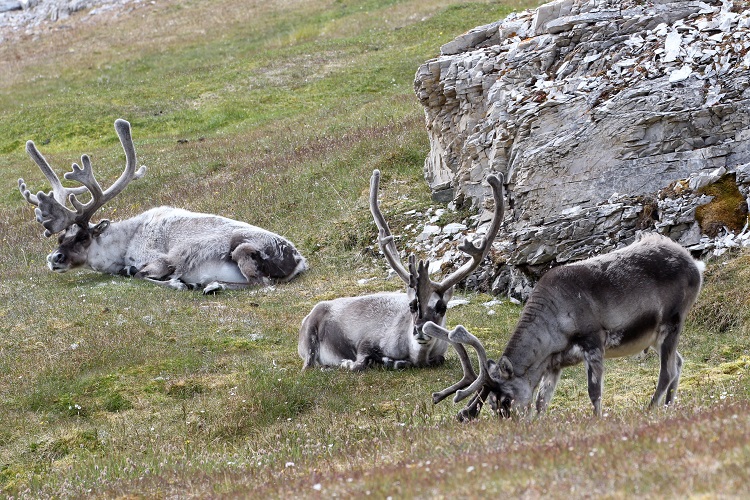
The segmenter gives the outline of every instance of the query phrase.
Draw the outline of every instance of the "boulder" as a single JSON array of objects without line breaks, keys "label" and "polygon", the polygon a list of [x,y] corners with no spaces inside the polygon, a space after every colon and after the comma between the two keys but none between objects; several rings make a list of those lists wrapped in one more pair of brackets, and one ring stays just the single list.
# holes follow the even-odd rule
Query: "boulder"
[{"label": "boulder", "polygon": [[[750,12],[748,2],[714,1],[558,0],[475,29],[442,46],[440,56],[421,65],[415,75],[415,93],[424,108],[430,148],[423,171],[436,200],[451,195],[453,207],[469,205],[484,213],[491,192],[483,180],[491,171],[505,174],[508,208],[494,258],[522,270],[532,280],[550,266],[587,257],[631,242],[639,231],[656,229],[698,252],[712,250],[695,215],[697,207],[710,203],[714,196],[704,194],[707,185],[731,176],[746,201],[750,190]],[[508,288],[517,286],[510,278]]]}]

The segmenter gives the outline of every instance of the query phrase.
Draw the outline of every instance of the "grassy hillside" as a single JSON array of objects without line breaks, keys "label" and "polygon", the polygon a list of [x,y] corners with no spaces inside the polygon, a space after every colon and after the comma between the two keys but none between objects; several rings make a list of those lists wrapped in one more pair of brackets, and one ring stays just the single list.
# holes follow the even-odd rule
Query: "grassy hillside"
[{"label": "grassy hillside", "polygon": [[[0,493],[20,497],[132,497],[281,496],[470,497],[486,492],[516,496],[739,496],[750,493],[750,254],[709,265],[705,287],[680,343],[685,365],[679,400],[672,408],[645,413],[659,366],[655,354],[607,362],[603,420],[591,419],[583,368],[566,370],[548,414],[534,421],[498,421],[487,412],[476,423],[460,424],[453,419],[460,406],[447,401],[433,407],[429,394],[460,378],[460,365],[452,352],[443,368],[352,373],[335,370],[302,372],[296,349],[298,324],[320,299],[401,288],[397,280],[386,280],[386,264],[372,252],[376,234],[367,207],[368,180],[373,167],[383,170],[382,207],[396,234],[409,222],[402,213],[431,205],[421,166],[429,148],[421,109],[411,89],[416,66],[438,54],[439,46],[474,26],[491,22],[534,2],[403,0],[351,0],[191,1],[159,0],[92,24],[74,24],[0,46]],[[83,271],[54,275],[43,264],[55,241],[45,237],[15,185],[22,176],[33,190],[49,188],[22,147],[31,138],[60,174],[84,153],[90,154],[100,181],[111,184],[125,164],[113,127],[116,117],[130,120],[139,160],[150,170],[97,215],[120,219],[161,204],[220,214],[257,224],[289,237],[308,258],[312,269],[293,283],[264,290],[230,292],[215,296],[168,290],[138,281]],[[521,310],[507,301],[488,314],[488,296],[466,293],[471,303],[449,311],[449,325],[462,323],[483,339],[492,354],[500,352]]]}]

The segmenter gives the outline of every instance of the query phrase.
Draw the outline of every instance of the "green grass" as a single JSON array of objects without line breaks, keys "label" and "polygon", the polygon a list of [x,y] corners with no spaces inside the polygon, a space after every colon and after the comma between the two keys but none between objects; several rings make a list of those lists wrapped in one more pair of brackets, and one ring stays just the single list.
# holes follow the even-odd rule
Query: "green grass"
[{"label": "green grass", "polygon": [[[414,71],[456,35],[533,3],[402,0],[229,2],[225,0],[178,2],[139,3],[133,12],[78,29],[57,29],[0,46],[0,423],[0,493],[14,497],[316,496],[434,497],[490,493],[517,496],[744,496],[750,467],[749,255],[713,264],[679,346],[686,361],[680,396],[675,407],[650,413],[643,411],[657,382],[658,362],[655,355],[607,361],[603,420],[593,420],[582,367],[566,370],[547,414],[539,419],[498,421],[487,412],[470,425],[454,421],[461,404],[432,405],[430,394],[460,378],[460,364],[451,352],[444,367],[390,372],[379,368],[356,374],[335,370],[300,372],[296,333],[302,319],[319,300],[401,288],[397,280],[385,280],[386,264],[372,252],[376,236],[367,205],[370,172],[382,169],[382,208],[397,235],[411,221],[401,214],[432,204],[421,170],[429,148],[422,111],[412,91]],[[125,160],[111,124],[120,116],[131,121],[137,154],[150,171],[100,212],[100,217],[125,218],[162,203],[247,220],[289,237],[309,259],[312,269],[294,282],[271,289],[230,292],[211,297],[163,289],[143,282],[84,271],[54,275],[43,264],[55,241],[46,239],[15,184],[23,176],[33,190],[49,188],[22,148],[31,138],[60,174],[84,153],[90,154],[99,179],[107,186],[120,173]],[[449,311],[449,325],[464,324],[482,339],[492,356],[502,351],[521,309],[507,301],[487,314],[489,296],[462,291],[471,303]]]}]

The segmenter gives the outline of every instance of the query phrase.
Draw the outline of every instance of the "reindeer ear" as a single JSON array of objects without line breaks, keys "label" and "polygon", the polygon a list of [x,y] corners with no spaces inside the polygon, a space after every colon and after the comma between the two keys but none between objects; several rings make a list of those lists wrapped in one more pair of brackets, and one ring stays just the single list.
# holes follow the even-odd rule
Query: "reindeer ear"
[{"label": "reindeer ear", "polygon": [[499,361],[497,365],[498,369],[500,373],[504,378],[508,379],[512,378],[514,374],[512,364],[510,360],[506,356],[502,356]]},{"label": "reindeer ear", "polygon": [[104,219],[92,228],[92,235],[93,237],[97,237],[101,235],[109,226],[111,221]]}]

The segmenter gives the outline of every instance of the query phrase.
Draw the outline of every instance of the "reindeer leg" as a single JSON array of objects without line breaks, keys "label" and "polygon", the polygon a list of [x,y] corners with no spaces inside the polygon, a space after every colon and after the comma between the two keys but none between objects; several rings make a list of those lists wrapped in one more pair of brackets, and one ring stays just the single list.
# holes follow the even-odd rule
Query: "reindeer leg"
[{"label": "reindeer leg", "polygon": [[597,418],[602,416],[601,402],[603,379],[604,370],[603,357],[603,350],[600,346],[596,346],[584,352],[584,359],[587,373],[588,385],[588,393],[594,408],[594,414]]},{"label": "reindeer leg", "polygon": [[186,290],[191,287],[180,279],[181,273],[177,271],[176,267],[166,255],[163,254],[150,261],[139,270],[135,275],[136,278],[142,279],[158,285],[177,290]]},{"label": "reindeer leg", "polygon": [[669,405],[674,399],[676,395],[678,386],[683,364],[683,358],[677,351],[675,354],[676,356],[677,372],[675,376],[669,386],[666,393],[665,401],[665,405]]},{"label": "reindeer leg", "polygon": [[164,281],[175,272],[176,267],[172,264],[166,256],[160,256],[150,261],[135,273],[135,278],[146,279]]},{"label": "reindeer leg", "polygon": [[365,370],[370,363],[371,359],[369,353],[358,352],[355,360],[346,359],[341,362],[340,366],[351,371],[361,371]]},{"label": "reindeer leg", "polygon": [[555,369],[551,369],[543,376],[537,397],[536,404],[536,409],[539,414],[543,413],[548,405],[553,395],[560,378],[562,370],[559,368]]},{"label": "reindeer leg", "polygon": [[309,321],[314,323],[314,321],[306,317],[301,328],[306,330],[302,336],[302,342],[300,342],[300,350],[304,355],[304,361],[302,369],[305,370],[314,367],[318,361],[319,357],[320,344],[317,332],[317,327],[306,324]]},{"label": "reindeer leg", "polygon": [[242,274],[247,280],[249,284],[259,284],[264,285],[268,284],[265,278],[258,267],[256,257],[258,253],[258,249],[249,243],[241,243],[232,250],[231,256],[232,260],[236,262]]},{"label": "reindeer leg", "polygon": [[178,278],[171,278],[167,280],[160,280],[149,278],[143,278],[144,280],[160,286],[173,289],[182,291],[186,290],[190,287]]},{"label": "reindeer leg", "polygon": [[406,359],[407,360],[392,360],[393,366],[392,364],[394,370],[403,369],[409,368],[413,366],[413,364],[410,360]]},{"label": "reindeer leg", "polygon": [[649,409],[657,407],[666,394],[665,404],[669,404],[674,398],[679,380],[682,364],[682,358],[677,352],[676,347],[682,325],[681,320],[680,322],[666,325],[662,328],[667,332],[660,346],[657,347],[660,358],[660,371],[656,390],[649,405]]}]

